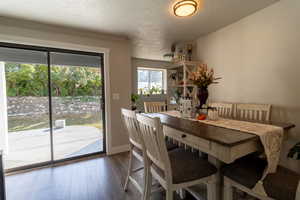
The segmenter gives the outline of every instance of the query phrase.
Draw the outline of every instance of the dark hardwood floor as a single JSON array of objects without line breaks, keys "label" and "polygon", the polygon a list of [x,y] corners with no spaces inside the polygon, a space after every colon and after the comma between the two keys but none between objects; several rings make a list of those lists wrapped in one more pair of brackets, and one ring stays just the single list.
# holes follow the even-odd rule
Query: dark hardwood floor
[{"label": "dark hardwood floor", "polygon": [[[140,200],[141,196],[134,186],[129,185],[129,190],[125,193],[122,188],[126,175],[128,160],[128,153],[123,153],[114,156],[98,158],[55,167],[40,169],[20,174],[12,175],[6,177],[7,195],[7,200]],[[153,200],[160,200],[164,199],[162,193],[158,193],[153,196]],[[189,196],[185,199],[194,199]],[[137,161],[134,166],[138,167]]]},{"label": "dark hardwood floor", "polygon": [[[7,196],[7,200],[140,200],[141,196],[135,187],[130,184],[129,187],[128,192],[125,193],[122,188],[125,180],[129,158],[128,153],[124,153],[113,156],[97,158],[59,166],[35,170],[29,172],[12,175],[6,177]],[[161,200],[165,199],[163,193],[156,193],[152,196],[152,200]],[[194,198],[187,193],[186,200],[194,200]],[[138,168],[140,164],[136,161],[133,166]],[[138,174],[138,178],[142,179],[142,174]],[[179,200],[178,195],[174,200]],[[245,198],[236,198],[240,200]]]}]

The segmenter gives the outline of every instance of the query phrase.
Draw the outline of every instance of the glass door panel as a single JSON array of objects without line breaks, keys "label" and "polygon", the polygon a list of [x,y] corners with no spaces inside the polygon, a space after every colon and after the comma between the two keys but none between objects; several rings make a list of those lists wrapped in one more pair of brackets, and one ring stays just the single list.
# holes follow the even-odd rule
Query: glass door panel
[{"label": "glass door panel", "polygon": [[104,137],[103,130],[102,87],[101,58],[100,56],[81,55],[75,54],[50,52],[51,74],[52,115],[53,135],[53,144],[54,160],[58,160],[81,156],[103,151],[103,139]]},{"label": "glass door panel", "polygon": [[50,130],[49,107],[48,84],[48,77],[47,56],[46,52],[0,47],[0,107],[2,117],[7,118],[0,121],[1,132],[0,136],[1,146],[5,153],[4,160],[5,169],[10,169],[33,165],[39,163],[46,162],[51,160]]}]

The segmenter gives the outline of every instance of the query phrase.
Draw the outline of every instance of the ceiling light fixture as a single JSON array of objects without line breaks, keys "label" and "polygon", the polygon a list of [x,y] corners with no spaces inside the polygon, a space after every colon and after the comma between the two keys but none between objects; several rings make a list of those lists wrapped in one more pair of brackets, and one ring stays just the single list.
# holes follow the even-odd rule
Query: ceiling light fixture
[{"label": "ceiling light fixture", "polygon": [[196,1],[194,0],[182,0],[178,2],[173,6],[174,14],[179,17],[184,17],[191,16],[196,13],[198,5]]}]

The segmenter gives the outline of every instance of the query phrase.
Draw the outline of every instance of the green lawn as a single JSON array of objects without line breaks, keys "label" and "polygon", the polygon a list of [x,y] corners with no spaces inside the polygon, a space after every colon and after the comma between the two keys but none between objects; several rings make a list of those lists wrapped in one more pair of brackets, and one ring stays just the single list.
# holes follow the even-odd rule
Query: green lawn
[{"label": "green lawn", "polygon": [[[35,115],[33,116],[20,116],[8,117],[8,128],[9,132],[13,132],[20,131],[35,129],[45,128],[49,128],[49,115]],[[58,116],[54,114],[53,117],[53,125],[55,121],[56,120],[61,119],[65,119],[66,121],[66,126],[75,125],[92,126],[97,128],[102,129],[102,118],[101,113],[86,113],[84,114],[66,114],[60,115]]]}]

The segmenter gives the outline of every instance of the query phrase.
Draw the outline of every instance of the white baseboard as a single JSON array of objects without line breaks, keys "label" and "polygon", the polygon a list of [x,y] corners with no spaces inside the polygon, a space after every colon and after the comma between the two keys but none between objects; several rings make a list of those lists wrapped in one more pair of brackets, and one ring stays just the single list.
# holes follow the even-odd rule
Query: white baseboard
[{"label": "white baseboard", "polygon": [[120,153],[129,151],[130,146],[129,145],[129,144],[120,146],[114,147],[112,147],[108,153],[107,151],[107,155],[112,155]]}]

